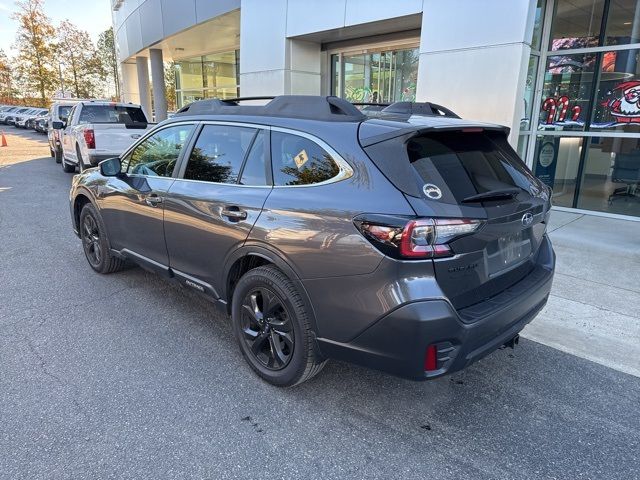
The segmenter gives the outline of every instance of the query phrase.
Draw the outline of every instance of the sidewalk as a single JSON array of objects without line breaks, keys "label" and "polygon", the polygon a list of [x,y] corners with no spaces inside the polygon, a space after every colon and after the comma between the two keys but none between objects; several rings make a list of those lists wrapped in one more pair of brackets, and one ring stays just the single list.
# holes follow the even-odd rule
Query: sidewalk
[{"label": "sidewalk", "polygon": [[629,221],[558,211],[553,210],[549,230],[557,256],[557,266],[553,288],[548,304],[539,315],[522,333],[524,337],[618,370],[640,377],[640,222]]}]

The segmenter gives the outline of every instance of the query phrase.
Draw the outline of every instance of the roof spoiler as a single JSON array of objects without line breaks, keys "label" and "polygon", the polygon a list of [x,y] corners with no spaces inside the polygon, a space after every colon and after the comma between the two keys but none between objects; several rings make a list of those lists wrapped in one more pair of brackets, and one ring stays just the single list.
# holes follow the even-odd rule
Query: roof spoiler
[{"label": "roof spoiler", "polygon": [[459,131],[465,133],[472,133],[486,131],[501,132],[508,136],[510,132],[510,128],[506,126],[490,124],[474,123],[471,122],[467,123],[461,123],[440,125],[424,126],[414,126],[403,128],[361,139],[360,138],[361,147],[366,147],[395,138],[403,136],[414,136],[431,132],[436,132]]}]

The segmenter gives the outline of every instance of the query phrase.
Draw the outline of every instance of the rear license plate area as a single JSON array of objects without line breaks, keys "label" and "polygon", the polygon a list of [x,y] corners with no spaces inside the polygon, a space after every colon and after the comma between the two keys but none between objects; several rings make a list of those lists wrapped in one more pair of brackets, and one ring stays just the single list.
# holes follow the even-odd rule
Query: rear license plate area
[{"label": "rear license plate area", "polygon": [[522,230],[517,232],[506,234],[499,237],[493,243],[492,248],[488,249],[488,273],[490,277],[503,273],[519,265],[525,261],[530,257],[532,250],[531,241],[528,230]]}]

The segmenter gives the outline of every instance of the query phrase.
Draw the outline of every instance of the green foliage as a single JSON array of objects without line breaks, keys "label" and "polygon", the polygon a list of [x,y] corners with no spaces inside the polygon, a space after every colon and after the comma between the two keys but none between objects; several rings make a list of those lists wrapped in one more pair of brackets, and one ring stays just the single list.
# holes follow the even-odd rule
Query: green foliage
[{"label": "green foliage", "polygon": [[116,98],[120,99],[120,92],[118,62],[116,52],[113,27],[110,28],[101,33],[97,42],[97,54],[103,65],[104,72],[103,81],[113,86]]},{"label": "green foliage", "polygon": [[15,101],[16,92],[13,83],[13,69],[9,57],[5,54],[4,50],[0,49],[0,103],[7,104],[13,104]]},{"label": "green foliage", "polygon": [[71,91],[76,98],[92,98],[100,95],[99,91],[101,79],[105,77],[105,68],[101,58],[99,57],[88,33],[78,28],[66,19],[61,22],[57,30],[57,42],[56,49],[57,59],[61,66],[62,75],[67,89]]},{"label": "green foliage", "polygon": [[52,40],[55,32],[50,20],[43,11],[43,0],[24,0],[15,2],[17,9],[12,18],[18,22],[15,48],[19,51],[14,62],[18,82],[24,96],[34,93],[38,95],[40,106],[47,106],[49,93],[55,88],[56,76],[53,66],[55,59],[55,45]]},{"label": "green foliage", "polygon": [[174,111],[177,109],[176,96],[176,78],[175,80],[176,73],[175,62],[165,62],[164,65],[165,91],[165,95],[167,103],[167,107],[168,111]]}]

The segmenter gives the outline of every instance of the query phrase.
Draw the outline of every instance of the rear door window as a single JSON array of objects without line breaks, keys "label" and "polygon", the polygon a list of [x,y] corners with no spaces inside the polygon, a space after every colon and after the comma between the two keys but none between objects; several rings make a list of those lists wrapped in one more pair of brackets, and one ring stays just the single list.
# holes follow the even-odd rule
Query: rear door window
[{"label": "rear door window", "polygon": [[337,176],[340,171],[339,166],[330,154],[317,144],[308,138],[292,134],[274,131],[271,135],[271,151],[274,185],[279,186],[310,185],[327,181]]},{"label": "rear door window", "polygon": [[261,130],[256,137],[244,165],[239,183],[243,185],[260,186],[264,186],[269,184],[267,173],[268,164],[267,159],[268,131]]},{"label": "rear door window", "polygon": [[509,146],[503,133],[494,132],[467,132],[454,131],[450,132],[432,133],[411,138],[407,144],[407,152],[412,166],[424,183],[437,186],[443,193],[442,201],[449,203],[458,203],[470,196],[490,191],[517,187],[529,192],[535,187],[534,177]]},{"label": "rear door window", "polygon": [[247,152],[251,146],[256,135],[258,129],[223,125],[205,125],[199,135],[188,161],[184,175],[184,179],[233,184],[238,183],[238,178]]}]

